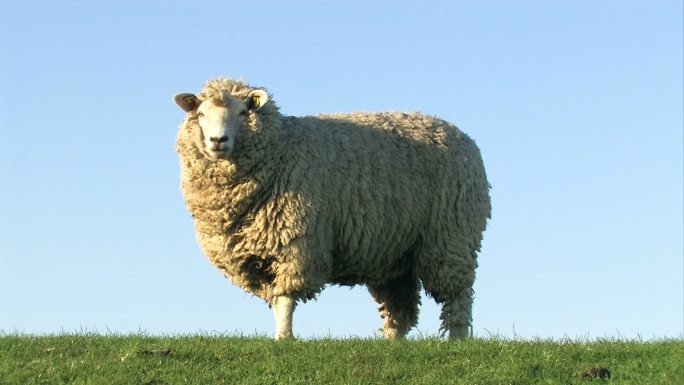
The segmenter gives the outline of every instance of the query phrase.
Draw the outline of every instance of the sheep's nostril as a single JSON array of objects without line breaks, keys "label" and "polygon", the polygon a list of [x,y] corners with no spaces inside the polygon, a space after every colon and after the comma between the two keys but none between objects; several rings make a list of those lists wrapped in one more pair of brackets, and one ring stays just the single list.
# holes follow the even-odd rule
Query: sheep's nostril
[{"label": "sheep's nostril", "polygon": [[222,143],[227,141],[228,139],[228,137],[227,136],[223,136],[219,138],[215,137],[210,137],[210,141],[214,143]]}]

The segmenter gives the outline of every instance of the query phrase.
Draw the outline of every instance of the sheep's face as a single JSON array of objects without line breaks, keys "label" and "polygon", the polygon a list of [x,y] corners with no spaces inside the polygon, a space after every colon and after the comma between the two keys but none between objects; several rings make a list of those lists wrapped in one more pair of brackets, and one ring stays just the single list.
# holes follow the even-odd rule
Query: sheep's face
[{"label": "sheep's face", "polygon": [[192,94],[180,94],[175,96],[175,101],[184,111],[196,114],[198,123],[201,130],[204,148],[204,152],[213,158],[229,158],[235,149],[238,140],[237,136],[239,129],[247,122],[248,114],[259,109],[268,99],[267,93],[262,90],[253,90],[245,100],[229,96],[225,96],[220,99],[210,99],[202,101]]},{"label": "sheep's face", "polygon": [[216,158],[229,156],[235,147],[238,128],[244,124],[247,114],[247,107],[245,102],[232,98],[228,98],[224,101],[218,100],[207,100],[201,103],[197,110],[198,122],[201,129],[205,147],[209,155]]}]

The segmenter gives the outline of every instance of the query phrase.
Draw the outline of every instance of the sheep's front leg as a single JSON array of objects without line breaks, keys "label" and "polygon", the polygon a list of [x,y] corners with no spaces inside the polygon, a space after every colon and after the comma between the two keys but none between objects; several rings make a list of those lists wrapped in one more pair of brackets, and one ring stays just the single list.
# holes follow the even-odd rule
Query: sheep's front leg
[{"label": "sheep's front leg", "polygon": [[274,338],[278,340],[293,337],[292,328],[292,318],[296,303],[292,297],[286,296],[278,296],[272,301],[272,306],[274,313],[276,325]]}]

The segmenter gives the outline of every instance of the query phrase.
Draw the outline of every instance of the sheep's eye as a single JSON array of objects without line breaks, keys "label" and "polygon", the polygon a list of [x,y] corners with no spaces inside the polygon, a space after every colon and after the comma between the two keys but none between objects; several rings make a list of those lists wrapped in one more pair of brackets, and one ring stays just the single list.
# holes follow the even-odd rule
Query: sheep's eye
[{"label": "sheep's eye", "polygon": [[246,110],[243,110],[239,112],[239,116],[246,116],[247,112]]},{"label": "sheep's eye", "polygon": [[198,117],[204,117],[204,113],[202,112],[198,112]]}]

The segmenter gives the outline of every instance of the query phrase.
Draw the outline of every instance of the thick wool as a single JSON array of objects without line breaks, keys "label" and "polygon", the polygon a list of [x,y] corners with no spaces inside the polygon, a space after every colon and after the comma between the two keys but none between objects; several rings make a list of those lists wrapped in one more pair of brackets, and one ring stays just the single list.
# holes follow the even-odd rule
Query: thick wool
[{"label": "thick wool", "polygon": [[[454,336],[463,337],[471,324],[472,290],[483,231],[490,214],[489,187],[479,150],[471,139],[450,123],[418,113],[361,113],[295,117],[281,115],[275,103],[270,99],[263,107],[248,114],[246,122],[238,131],[235,148],[229,159],[217,159],[207,156],[196,112],[190,111],[178,130],[177,150],[180,157],[182,190],[186,204],[194,219],[198,241],[211,262],[236,285],[270,303],[282,295],[302,302],[313,298],[328,284],[352,285],[365,284],[379,303],[386,337],[403,336],[416,324],[421,287],[442,306],[442,326]],[[200,101],[225,102],[231,98],[244,99],[253,88],[242,82],[223,78],[210,80],[197,96]]]}]

